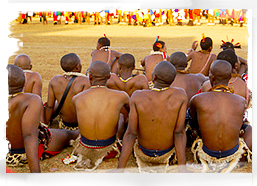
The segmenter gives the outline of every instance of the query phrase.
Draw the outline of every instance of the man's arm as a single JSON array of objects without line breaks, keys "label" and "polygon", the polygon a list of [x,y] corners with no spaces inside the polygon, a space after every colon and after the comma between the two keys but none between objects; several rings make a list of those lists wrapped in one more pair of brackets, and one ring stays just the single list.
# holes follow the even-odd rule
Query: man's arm
[{"label": "man's arm", "polygon": [[149,89],[149,87],[147,79],[145,75],[141,75],[139,76],[140,78],[140,83],[141,87],[140,85],[142,91],[143,88],[144,89]]},{"label": "man's arm", "polygon": [[187,141],[185,130],[185,123],[187,104],[187,96],[185,92],[184,91],[184,95],[182,94],[184,98],[182,105],[179,112],[177,122],[174,131],[174,139],[176,154],[178,161],[178,165],[180,165],[182,166],[179,166],[179,170],[181,173],[184,169],[185,171],[186,159],[185,151],[186,149],[186,139]]},{"label": "man's arm", "polygon": [[145,58],[141,60],[141,66],[144,67],[145,67],[145,63],[146,57]]},{"label": "man's arm", "polygon": [[52,85],[52,81],[50,81],[48,89],[48,97],[46,106],[44,108],[44,123],[47,124],[48,124],[51,118],[54,111],[55,101],[56,99],[54,94]]},{"label": "man's arm", "polygon": [[128,160],[132,152],[133,146],[136,138],[138,134],[138,114],[136,108],[135,101],[134,103],[135,95],[131,98],[130,102],[130,106],[129,121],[128,127],[124,135],[123,140],[123,145],[121,154],[119,160],[117,169],[118,168],[125,168]]},{"label": "man's arm", "polygon": [[[192,46],[188,53],[186,54],[187,58],[187,62],[188,61],[193,58],[191,56],[190,54],[191,54],[196,50],[198,45],[198,41],[194,41],[192,44]],[[190,57],[189,58],[189,56],[190,56]]]},{"label": "man's arm", "polygon": [[38,96],[34,97],[34,96],[30,98],[31,100],[28,105],[22,117],[22,132],[24,141],[24,145],[26,153],[28,164],[31,172],[40,172],[39,160],[38,155],[38,129],[42,106],[43,108],[41,99]]}]

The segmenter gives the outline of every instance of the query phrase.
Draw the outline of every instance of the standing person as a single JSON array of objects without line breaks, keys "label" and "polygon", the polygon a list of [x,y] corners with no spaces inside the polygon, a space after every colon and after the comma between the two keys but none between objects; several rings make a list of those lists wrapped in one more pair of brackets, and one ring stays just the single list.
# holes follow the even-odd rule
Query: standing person
[{"label": "standing person", "polygon": [[154,171],[152,166],[161,165],[165,172],[167,166],[172,162],[174,163],[174,152],[176,155],[180,171],[182,171],[186,163],[185,149],[186,147],[186,136],[184,124],[185,120],[187,104],[187,96],[184,90],[180,88],[171,88],[169,87],[175,78],[176,74],[176,69],[170,62],[162,61],[155,66],[153,73],[153,78],[154,88],[151,90],[142,90],[134,92],[131,98],[130,105],[129,125],[123,139],[123,146],[118,165],[118,168],[125,168],[134,145],[134,153],[139,167],[139,171]]},{"label": "standing person", "polygon": [[190,61],[191,59],[191,63],[189,69],[189,73],[201,73],[206,76],[208,76],[209,72],[210,64],[211,66],[212,62],[216,60],[216,55],[211,52],[213,48],[213,43],[211,38],[209,37],[205,37],[203,34],[203,37],[201,41],[200,40],[200,45],[202,50],[198,51],[196,51],[196,49],[198,45],[197,41],[194,41],[190,50],[187,55],[187,61]]},{"label": "standing person", "polygon": [[190,114],[192,118],[192,122],[195,126],[199,127],[201,139],[197,139],[192,146],[192,151],[194,154],[194,160],[203,163],[203,168],[202,172],[212,171],[219,172],[228,172],[232,171],[240,160],[246,160],[251,163],[251,152],[249,148],[251,148],[251,130],[248,134],[244,142],[243,138],[239,138],[246,102],[246,101],[243,97],[233,94],[233,89],[228,87],[228,83],[231,78],[232,67],[226,60],[217,60],[211,65],[209,78],[212,86],[212,88],[207,92],[199,94],[192,98],[190,102]]},{"label": "standing person", "polygon": [[42,18],[43,22],[42,20],[43,24],[48,24],[47,19],[47,15],[46,11],[43,11],[42,14]]},{"label": "standing person", "polygon": [[114,73],[117,73],[117,61],[118,59],[123,53],[118,52],[110,49],[110,41],[106,36],[98,39],[96,49],[91,52],[91,59],[90,64],[91,64],[96,61],[101,61],[105,62],[111,67],[111,71]]},{"label": "standing person", "polygon": [[[187,59],[186,55],[182,52],[174,52],[170,57],[170,62],[175,66],[177,73],[176,77],[174,81],[171,85],[170,87],[179,87],[184,89],[187,94],[189,100],[197,93],[206,79],[204,75],[200,73],[196,74],[192,74],[187,72],[185,69],[187,66]],[[188,105],[189,107],[189,102]]]},{"label": "standing person", "polygon": [[78,55],[74,53],[70,53],[65,55],[61,59],[61,67],[66,72],[62,75],[57,75],[53,77],[49,83],[48,90],[48,94],[47,103],[45,106],[45,123],[49,123],[50,120],[55,111],[54,109],[56,100],[60,104],[62,97],[69,82],[72,78],[74,80],[68,92],[62,107],[60,113],[61,120],[58,127],[70,130],[74,130],[78,129],[78,126],[75,108],[71,101],[74,96],[79,93],[89,88],[90,86],[89,79],[83,74],[81,74],[82,64],[81,66],[81,61]]},{"label": "standing person", "polygon": [[160,41],[158,39],[158,35],[157,38],[154,44],[153,45],[153,51],[151,51],[150,55],[146,56],[142,61],[141,59],[141,64],[144,68],[145,72],[145,77],[146,75],[149,85],[149,87],[152,87],[152,73],[155,66],[160,62],[165,60],[169,60],[169,56],[167,56],[167,47],[165,43],[166,42]]},{"label": "standing person", "polygon": [[14,65],[18,66],[19,67],[23,70],[26,79],[24,89],[23,91],[26,93],[31,93],[39,95],[41,98],[42,92],[42,79],[40,74],[36,72],[31,71],[32,67],[31,61],[29,56],[25,54],[20,54],[18,55],[17,55],[14,61]]},{"label": "standing person", "polygon": [[89,72],[89,77],[91,85],[91,88],[76,95],[72,100],[76,109],[77,117],[79,124],[79,129],[81,136],[78,145],[76,145],[72,155],[78,155],[79,159],[74,168],[76,170],[84,170],[91,171],[97,168],[102,161],[105,156],[114,149],[118,150],[117,149],[117,139],[118,125],[120,113],[121,108],[124,106],[129,107],[129,97],[126,93],[122,91],[112,90],[107,88],[106,85],[107,81],[110,77],[110,68],[105,62],[97,61],[90,65]]},{"label": "standing person", "polygon": [[41,113],[43,106],[41,98],[37,95],[22,92],[25,81],[25,77],[22,69],[17,66],[13,65],[7,65],[8,75],[9,96],[8,100],[9,118],[6,124],[6,137],[9,142],[10,148],[6,158],[6,162],[8,166],[21,166],[28,163],[29,168],[31,172],[40,172],[39,159],[46,154],[51,155],[55,155],[61,152],[62,149],[67,145],[71,139],[76,139],[78,135],[78,131],[70,131],[58,129],[50,129],[43,127],[40,123],[40,119]]}]

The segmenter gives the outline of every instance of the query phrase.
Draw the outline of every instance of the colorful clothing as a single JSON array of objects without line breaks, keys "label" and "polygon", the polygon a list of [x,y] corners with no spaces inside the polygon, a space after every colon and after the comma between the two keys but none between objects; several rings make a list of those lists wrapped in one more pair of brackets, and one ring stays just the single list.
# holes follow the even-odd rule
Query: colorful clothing
[{"label": "colorful clothing", "polygon": [[142,145],[141,147],[136,139],[136,141],[134,147],[134,154],[139,168],[139,172],[166,172],[167,167],[176,163],[177,161],[176,155],[175,154],[175,147],[170,148],[166,150],[160,151],[154,151],[142,148]]},{"label": "colorful clothing", "polygon": [[70,123],[64,122],[61,118],[59,121],[59,128],[61,129],[74,130],[78,130],[78,123]]},{"label": "colorful clothing", "polygon": [[242,158],[246,158],[247,162],[252,162],[252,153],[247,146],[243,139],[244,138],[239,138],[239,142],[237,146],[227,151],[220,152],[214,151],[212,151],[206,148],[203,144],[202,139],[197,139],[192,146],[191,150],[194,155],[194,158],[195,162],[199,162],[201,163],[203,167],[202,172],[217,172],[226,173],[230,172],[235,168],[237,167],[238,163]]},{"label": "colorful clothing", "polygon": [[117,145],[118,141],[118,139],[114,136],[106,140],[90,140],[86,138],[81,135],[81,136],[77,138],[76,142],[74,143],[74,147],[75,147],[72,153],[72,155],[78,156],[78,160],[76,164],[73,168],[76,170],[79,170],[92,171],[96,169],[106,156],[113,151],[117,152],[116,156],[118,155],[119,157],[120,152]]},{"label": "colorful clothing", "polygon": [[[57,152],[51,151],[46,151],[50,142],[51,142],[51,133],[49,129],[41,124],[40,123],[38,130],[39,131],[38,138],[39,145],[38,148],[38,156],[40,160],[42,160],[58,154],[63,150]],[[27,160],[26,153],[24,148],[20,148],[22,149],[10,149],[9,152],[6,157],[6,162],[8,166],[22,166],[28,163]]]}]

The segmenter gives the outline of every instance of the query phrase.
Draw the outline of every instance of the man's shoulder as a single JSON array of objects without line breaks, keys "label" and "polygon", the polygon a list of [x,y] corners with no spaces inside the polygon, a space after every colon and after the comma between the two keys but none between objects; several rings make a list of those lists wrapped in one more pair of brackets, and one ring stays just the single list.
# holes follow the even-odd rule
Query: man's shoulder
[{"label": "man's shoulder", "polygon": [[135,82],[140,81],[144,81],[148,82],[146,76],[142,74],[134,76],[132,80],[137,81]]},{"label": "man's shoulder", "polygon": [[186,91],[182,88],[178,87],[170,87],[169,89],[172,95],[174,96],[178,96],[184,99],[184,98],[188,98],[187,97]]},{"label": "man's shoulder", "polygon": [[40,96],[36,94],[30,93],[23,93],[22,98],[21,96],[22,102],[32,103],[37,102],[39,102],[37,103],[42,102],[42,100]]}]

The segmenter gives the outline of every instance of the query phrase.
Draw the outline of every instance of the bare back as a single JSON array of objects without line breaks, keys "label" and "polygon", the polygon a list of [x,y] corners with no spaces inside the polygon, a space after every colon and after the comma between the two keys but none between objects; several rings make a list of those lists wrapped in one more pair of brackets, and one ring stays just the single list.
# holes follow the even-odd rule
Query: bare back
[{"label": "bare back", "polygon": [[[205,53],[196,51],[189,54],[188,58],[188,62],[191,58],[191,64],[189,68],[189,73],[195,73],[193,74],[200,73],[201,69],[202,71],[201,73],[205,75],[206,76],[208,76],[210,67],[213,61],[215,61],[217,58],[215,54],[212,54],[206,66],[205,65],[208,59],[210,55],[210,53]],[[205,66],[205,69],[204,67]]]},{"label": "bare back", "polygon": [[116,58],[118,58],[123,54],[116,51],[112,50],[103,51],[105,50],[93,50],[91,54],[91,63],[95,62],[96,61],[101,61],[105,62],[110,65],[111,65],[112,61]]},{"label": "bare back", "polygon": [[[241,79],[236,77],[232,77],[229,82],[228,86],[233,88],[234,92],[234,94],[235,94],[239,95],[245,98],[245,99],[249,99],[247,97],[247,90],[248,92],[247,84]],[[202,90],[200,91],[205,92],[207,92],[211,87],[210,81],[209,80],[205,82],[204,83],[202,87]]]},{"label": "bare back", "polygon": [[108,88],[101,87],[99,88],[91,88],[79,94],[73,98],[73,101],[76,109],[80,133],[82,135],[88,139],[93,140],[99,139],[100,140],[104,140],[109,138],[115,135],[117,131],[118,125],[119,116],[121,108],[125,105],[128,104],[129,100],[128,96],[125,92],[108,89]]},{"label": "bare back", "polygon": [[[201,74],[181,74],[177,73],[175,80],[173,82],[170,87],[179,87],[184,89],[187,94],[188,98],[188,101],[194,96],[201,87],[201,86],[205,80],[205,77]],[[189,104],[188,105],[189,107]]]},{"label": "bare back", "polygon": [[141,61],[141,65],[144,66],[145,70],[145,75],[148,81],[151,81],[152,79],[152,73],[155,66],[160,62],[164,60],[162,55],[158,54],[154,54],[156,55],[151,55],[147,56]]},{"label": "bare back", "polygon": [[137,90],[148,89],[148,83],[146,77],[147,76],[142,75],[138,75],[134,77],[122,81],[116,74],[112,74],[110,79],[107,82],[107,86],[112,89],[124,91],[131,97],[132,93]]},{"label": "bare back", "polygon": [[9,106],[9,118],[6,124],[7,126],[6,131],[6,135],[7,139],[10,143],[12,149],[24,148],[24,143],[23,136],[27,130],[35,131],[35,135],[37,135],[37,130],[39,123],[40,113],[41,115],[42,103],[41,98],[37,95],[27,93],[23,93],[18,95],[13,98],[9,98],[8,100]]},{"label": "bare back", "polygon": [[[61,117],[65,122],[70,123],[77,123],[76,113],[75,108],[72,102],[72,98],[77,94],[89,88],[90,87],[90,83],[88,77],[84,77],[78,76],[74,81],[68,93],[62,108],[60,112],[61,113]],[[56,99],[59,104],[61,99],[67,85],[69,81],[69,79],[65,79],[65,77],[60,75],[57,75],[51,80],[49,84],[48,101],[48,106],[53,107]]]},{"label": "bare back", "polygon": [[184,126],[185,117],[186,113],[187,97],[185,91],[179,88],[172,88],[160,92],[148,90],[137,91],[133,94],[131,102],[135,104],[136,111],[138,116],[138,136],[139,142],[144,148],[158,150],[162,150],[170,148],[174,145],[174,132],[181,124]]},{"label": "bare back", "polygon": [[[206,92],[198,95],[192,98],[190,106],[192,116],[197,118],[203,142],[208,149],[215,151],[225,151],[235,147],[238,142],[240,129],[242,125],[243,117],[245,106],[245,99],[240,96],[234,94],[221,92]],[[197,116],[193,114],[197,112]]]},{"label": "bare back", "polygon": [[41,96],[42,92],[42,79],[39,73],[35,72],[24,72],[26,78],[26,82],[24,86],[24,92],[27,93],[31,93],[36,94],[40,96]]}]

